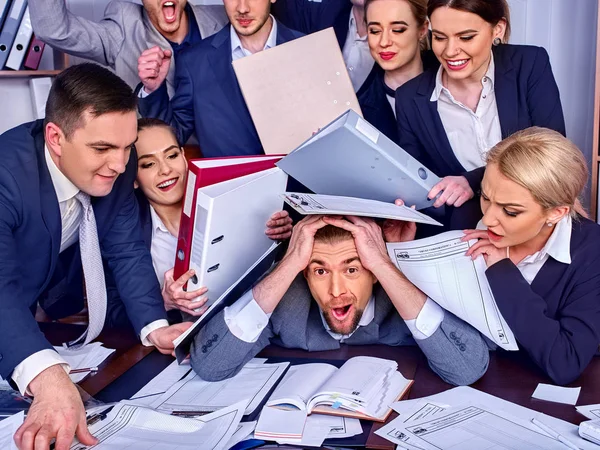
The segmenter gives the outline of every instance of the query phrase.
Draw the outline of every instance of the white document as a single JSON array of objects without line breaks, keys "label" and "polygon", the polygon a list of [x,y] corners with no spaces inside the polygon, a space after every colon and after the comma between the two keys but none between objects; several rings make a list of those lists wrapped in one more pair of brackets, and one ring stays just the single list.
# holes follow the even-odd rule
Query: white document
[{"label": "white document", "polygon": [[414,411],[415,406],[425,401],[437,405],[445,405],[458,406],[466,404],[480,405],[500,416],[512,420],[518,419],[521,425],[531,430],[539,433],[540,429],[530,422],[532,418],[536,418],[577,445],[582,449],[599,450],[596,445],[581,438],[578,433],[578,426],[545,414],[527,408],[469,387],[464,386],[450,389],[441,393],[419,399],[400,401],[392,404],[392,408],[402,416]]},{"label": "white document", "polygon": [[35,119],[41,119],[45,118],[45,109],[47,101],[52,84],[52,78],[48,77],[34,77],[29,79],[29,85],[31,96],[33,110]]},{"label": "white document", "polygon": [[[167,415],[140,406],[128,404],[123,402],[116,405],[106,418],[90,426],[90,432],[101,442],[92,448],[96,450],[112,450],[117,449],[138,450],[197,450],[200,442],[203,448],[218,450],[226,449],[228,443],[237,430],[247,404],[245,400],[233,405],[197,419],[191,419]],[[89,447],[76,443],[71,446],[71,450],[83,450]]]},{"label": "white document", "polygon": [[265,406],[262,410],[255,430],[254,437],[258,439],[273,440],[284,440],[298,444],[302,438],[303,432],[307,417],[306,411],[297,409],[292,409],[288,410],[270,406]]},{"label": "white document", "polygon": [[23,424],[24,418],[24,412],[22,411],[1,421],[0,422],[0,449],[5,450],[17,450],[17,447],[14,441],[13,437],[19,427]]},{"label": "white document", "polygon": [[230,440],[227,444],[225,448],[229,449],[233,447],[240,442],[245,441],[243,440],[251,439],[257,423],[255,420],[251,422],[243,422],[239,423],[237,428]]},{"label": "white document", "polygon": [[131,398],[129,403],[134,403],[138,405],[149,407],[152,403],[156,401],[158,395],[164,394],[168,390],[176,383],[185,377],[192,370],[188,360],[180,365],[177,361],[174,361],[136,393]]},{"label": "white document", "polygon": [[335,438],[346,438],[361,434],[363,431],[362,426],[359,419],[345,417],[320,414],[313,414],[308,417],[305,427],[312,426],[316,423],[320,426],[326,426],[329,430],[326,439]]},{"label": "white document", "polygon": [[203,381],[197,374],[191,372],[183,379],[175,384],[151,404],[152,409],[165,412],[185,412],[191,414],[195,412],[201,413],[211,411],[215,411],[233,404],[244,398],[249,399],[246,414],[251,414],[262,401],[279,379],[289,364],[288,362],[273,364],[246,364],[236,376],[228,379],[216,382]]},{"label": "white document", "polygon": [[196,199],[196,212],[190,258],[190,268],[195,270],[198,278],[188,281],[188,291],[194,291],[205,285],[208,289],[208,307],[221,297],[274,243],[265,233],[266,223],[272,214],[282,209],[283,201],[280,196],[286,190],[287,176],[279,167],[267,170],[207,186],[198,189]]},{"label": "white document", "polygon": [[[102,364],[115,350],[106,348],[99,342],[92,342],[78,349],[73,349],[56,346],[54,347],[61,357],[63,357],[70,366],[71,370],[80,369],[86,369],[95,368]],[[91,373],[91,371],[85,371],[87,372],[71,374],[70,375],[71,380],[75,383],[79,383]]]},{"label": "white document", "polygon": [[460,240],[465,234],[461,231],[450,231],[429,238],[403,243],[388,243],[387,248],[390,257],[401,272],[417,287],[442,307],[471,325],[505,350],[519,350],[513,333],[500,313],[485,274],[486,266],[482,257],[473,260],[464,254],[477,240],[465,242]]},{"label": "white document", "polygon": [[375,432],[377,434],[397,444],[401,447],[410,449],[417,448],[425,450],[475,449],[514,450],[520,449],[537,450],[565,450],[563,444],[542,433],[533,430],[521,423],[519,419],[511,420],[497,414],[492,410],[482,406],[468,404],[464,406],[450,408],[431,417],[405,422],[399,417]]},{"label": "white document", "polygon": [[438,222],[426,215],[406,206],[398,206],[393,203],[388,203],[375,200],[351,197],[301,193],[291,192],[287,192],[282,196],[284,201],[301,214],[306,215],[320,214],[325,215],[348,215],[390,219],[443,226]]},{"label": "white document", "polygon": [[554,402],[575,405],[580,393],[581,387],[571,388],[539,383],[532,396],[534,398]]},{"label": "white document", "polygon": [[590,405],[576,406],[576,410],[581,414],[590,419],[599,419],[600,417],[600,404],[593,404],[595,405]]}]

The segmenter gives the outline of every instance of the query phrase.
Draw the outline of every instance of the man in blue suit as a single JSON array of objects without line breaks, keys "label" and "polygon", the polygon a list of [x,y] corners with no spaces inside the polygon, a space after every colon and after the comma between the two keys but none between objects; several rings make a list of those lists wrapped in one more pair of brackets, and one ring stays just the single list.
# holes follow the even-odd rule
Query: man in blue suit
[{"label": "man in blue suit", "polygon": [[161,48],[156,48],[154,53],[145,55],[139,63],[141,84],[139,109],[142,116],[158,118],[168,123],[176,130],[178,141],[183,145],[195,130],[203,157],[214,157],[263,154],[262,146],[241,92],[231,62],[300,37],[301,33],[289,29],[274,19],[270,14],[271,0],[224,0],[225,9],[231,24],[199,44],[180,53],[176,69],[175,94],[170,102],[164,81],[169,69],[170,59]]},{"label": "man in blue suit", "polygon": [[190,324],[168,326],[158,283],[154,274],[150,254],[143,242],[133,187],[137,163],[133,146],[137,137],[136,97],[124,81],[106,69],[94,64],[84,64],[66,69],[56,79],[49,94],[45,120],[22,125],[0,135],[0,312],[0,376],[14,382],[21,392],[32,395],[34,399],[26,420],[14,436],[19,449],[47,448],[55,437],[57,450],[68,449],[75,433],[86,446],[96,442],[87,429],[84,407],[77,390],[68,376],[69,366],[58,355],[39,329],[34,314],[38,301],[56,281],[55,271],[59,263],[59,254],[72,250],[73,265],[83,263],[86,285],[90,323],[83,342],[88,342],[101,332],[106,308],[106,291],[103,280],[102,257],[112,273],[132,323],[144,344],[154,345],[165,354],[173,350],[172,340],[183,332]]}]

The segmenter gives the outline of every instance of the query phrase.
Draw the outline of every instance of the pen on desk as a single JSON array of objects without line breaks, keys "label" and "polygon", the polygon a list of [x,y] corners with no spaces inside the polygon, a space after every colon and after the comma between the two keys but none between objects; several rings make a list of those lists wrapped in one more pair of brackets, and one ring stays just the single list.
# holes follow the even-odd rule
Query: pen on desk
[{"label": "pen on desk", "polygon": [[555,439],[557,440],[569,448],[576,450],[580,450],[578,446],[577,446],[565,437],[560,434],[538,420],[532,417],[531,421],[532,423]]},{"label": "pen on desk", "polygon": [[71,369],[69,373],[70,374],[75,374],[89,372],[96,372],[98,371],[98,367],[91,367],[87,368],[83,368]]}]

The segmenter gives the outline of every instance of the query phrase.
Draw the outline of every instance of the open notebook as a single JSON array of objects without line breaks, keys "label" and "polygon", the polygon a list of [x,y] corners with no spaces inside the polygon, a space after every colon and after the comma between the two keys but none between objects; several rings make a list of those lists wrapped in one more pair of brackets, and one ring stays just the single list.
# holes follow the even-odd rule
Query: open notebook
[{"label": "open notebook", "polygon": [[390,405],[405,395],[412,384],[412,380],[407,380],[397,370],[397,362],[373,357],[360,356],[349,359],[339,369],[330,364],[314,363],[292,366],[267,402],[267,406],[302,410],[309,414],[313,413],[330,414],[384,422],[391,411]]}]

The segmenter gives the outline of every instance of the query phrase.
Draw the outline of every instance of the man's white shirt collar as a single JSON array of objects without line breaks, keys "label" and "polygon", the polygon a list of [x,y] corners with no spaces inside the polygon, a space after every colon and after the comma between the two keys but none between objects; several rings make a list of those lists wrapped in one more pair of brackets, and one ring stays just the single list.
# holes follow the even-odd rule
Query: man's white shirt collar
[{"label": "man's white shirt collar", "polygon": [[364,37],[360,37],[358,33],[358,28],[356,24],[356,20],[354,16],[354,7],[352,7],[350,12],[349,23],[349,34],[353,40],[358,41],[366,41],[368,36],[368,34],[367,33]]},{"label": "man's white shirt collar", "polygon": [[48,148],[45,144],[45,156],[46,162],[57,197],[59,203],[64,202],[74,197],[80,191],[59,169],[56,165],[51,156]]},{"label": "man's white shirt collar", "polygon": [[[483,89],[482,91],[482,95],[487,95],[493,91],[495,80],[495,66],[493,53],[491,53],[489,65],[485,75],[482,80]],[[444,86],[442,76],[444,69],[441,64],[436,75],[436,80],[435,87],[430,98],[432,102],[438,101],[441,94],[443,91],[449,98],[453,99],[453,97],[449,90]]]},{"label": "man's white shirt collar", "polygon": [[375,301],[373,296],[371,296],[364,310],[358,325],[357,328],[347,335],[343,335],[335,332],[331,330],[323,315],[322,311],[319,307],[319,310],[323,324],[328,333],[337,340],[347,339],[353,335],[357,331],[359,327],[363,327],[369,325],[374,319],[374,313]]},{"label": "man's white shirt collar", "polygon": [[[248,50],[243,47],[240,39],[234,27],[230,24],[230,34],[231,46],[232,58],[234,61],[242,58],[246,56],[250,56],[252,53]],[[268,38],[263,49],[264,50],[275,47],[277,44],[277,22],[271,14],[272,28]]]}]

